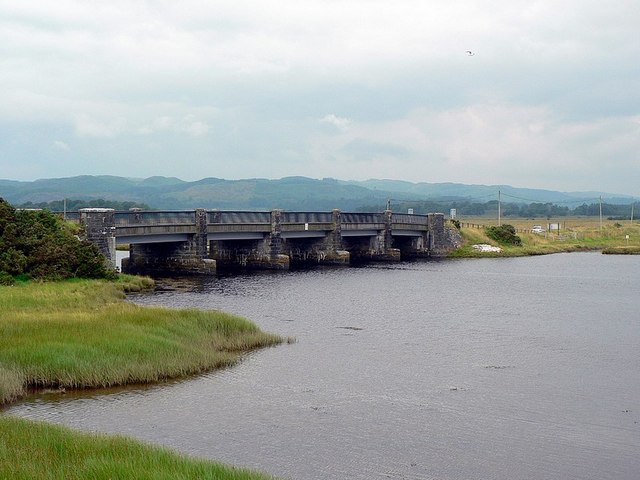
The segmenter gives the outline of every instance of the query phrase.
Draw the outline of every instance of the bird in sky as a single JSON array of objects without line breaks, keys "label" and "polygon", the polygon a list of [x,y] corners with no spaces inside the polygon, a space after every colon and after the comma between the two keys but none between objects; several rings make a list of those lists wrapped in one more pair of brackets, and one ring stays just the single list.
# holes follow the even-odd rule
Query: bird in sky
[{"label": "bird in sky", "polygon": [[475,55],[472,51],[468,50],[466,52],[468,56],[471,56]]}]

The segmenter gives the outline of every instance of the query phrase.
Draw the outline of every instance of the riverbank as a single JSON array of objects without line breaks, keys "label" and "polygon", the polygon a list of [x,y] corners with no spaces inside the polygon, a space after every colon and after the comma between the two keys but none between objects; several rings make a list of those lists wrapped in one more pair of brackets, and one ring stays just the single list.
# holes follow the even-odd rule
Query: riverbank
[{"label": "riverbank", "polygon": [[[34,389],[52,388],[60,390],[150,383],[233,365],[244,354],[252,350],[281,343],[288,339],[263,332],[246,319],[216,311],[181,310],[141,307],[124,301],[124,291],[140,291],[152,285],[149,279],[121,276],[118,282],[79,280],[50,283],[25,283],[0,288],[0,405],[12,402]],[[0,416],[0,478],[143,478],[148,477],[179,478],[263,479],[268,477],[203,461],[189,460],[167,451],[116,437],[90,436],[53,426]]]},{"label": "riverbank", "polygon": [[[460,232],[464,241],[464,245],[447,255],[452,258],[509,257],[541,255],[568,252],[601,250],[605,253],[619,254],[626,253],[631,254],[640,253],[640,224],[624,225],[617,223],[605,224],[602,229],[590,225],[568,228],[560,234],[547,232],[541,233],[535,233],[519,230],[516,235],[523,241],[521,245],[508,245],[499,243],[489,237],[483,228],[461,227]],[[485,244],[500,248],[502,251],[480,251],[472,247],[478,244]],[[518,227],[522,228],[518,222],[514,222]]]},{"label": "riverbank", "polygon": [[213,462],[188,458],[163,448],[149,446],[123,437],[81,433],[62,427],[10,417],[0,417],[0,478],[19,480],[46,479],[78,480],[83,479],[142,478],[264,480],[272,478],[258,473],[217,464]]},{"label": "riverbank", "polygon": [[640,246],[624,246],[620,247],[611,247],[603,249],[602,254],[622,255],[640,255]]},{"label": "riverbank", "polygon": [[124,301],[124,291],[144,288],[143,280],[132,277],[123,277],[124,281],[116,282],[85,280],[44,283],[28,283],[0,288],[0,404],[13,401],[33,388],[95,388],[129,384],[151,383],[171,378],[180,377],[234,364],[245,353],[254,349],[281,343],[287,339],[260,331],[254,324],[243,318],[216,311],[176,310],[142,307]]}]

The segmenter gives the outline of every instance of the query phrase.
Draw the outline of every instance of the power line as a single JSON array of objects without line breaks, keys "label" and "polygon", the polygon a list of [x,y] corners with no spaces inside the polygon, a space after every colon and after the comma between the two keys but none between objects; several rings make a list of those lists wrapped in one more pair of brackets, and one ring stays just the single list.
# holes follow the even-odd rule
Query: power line
[{"label": "power line", "polygon": [[566,204],[591,202],[596,203],[598,200],[598,198],[578,199],[574,200],[554,201],[547,201],[547,202],[539,200],[530,199],[516,196],[507,194],[503,192],[502,195],[508,197],[529,202],[536,203]]},{"label": "power line", "polygon": [[494,193],[478,197],[469,197],[459,198],[448,200],[438,200],[429,198],[421,199],[403,199],[389,198],[388,202],[402,203],[417,204],[432,203],[445,205],[449,205],[453,203],[460,202],[469,202],[481,200],[488,198],[495,197]]}]

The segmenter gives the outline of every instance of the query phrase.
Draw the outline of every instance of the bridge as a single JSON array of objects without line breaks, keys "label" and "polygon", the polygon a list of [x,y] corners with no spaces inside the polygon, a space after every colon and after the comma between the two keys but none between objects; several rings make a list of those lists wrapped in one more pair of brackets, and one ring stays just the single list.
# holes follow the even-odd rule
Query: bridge
[{"label": "bridge", "polygon": [[287,269],[292,265],[316,264],[343,265],[365,260],[392,261],[416,257],[440,256],[453,247],[450,233],[445,225],[444,215],[440,213],[421,215],[393,213],[390,209],[380,213],[346,213],[336,209],[329,212],[295,212],[279,210],[265,211],[230,211],[198,209],[186,211],[145,211],[138,209],[123,211],[101,208],[80,209],[76,217],[85,228],[86,238],[96,244],[109,260],[115,265],[116,244],[129,244],[131,256],[123,261],[122,270],[129,273],[209,274],[220,268],[244,267],[250,269]]}]

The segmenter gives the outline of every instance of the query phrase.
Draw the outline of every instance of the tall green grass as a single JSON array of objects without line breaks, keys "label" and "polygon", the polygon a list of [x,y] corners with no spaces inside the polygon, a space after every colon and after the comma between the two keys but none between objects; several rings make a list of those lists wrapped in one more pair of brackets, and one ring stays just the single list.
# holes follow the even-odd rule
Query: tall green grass
[{"label": "tall green grass", "polygon": [[[540,255],[554,253],[590,250],[603,250],[607,252],[627,250],[625,251],[634,251],[633,247],[625,248],[628,241],[625,235],[629,235],[631,243],[636,245],[640,244],[640,229],[636,226],[628,227],[624,226],[618,227],[611,224],[605,224],[602,230],[591,225],[587,227],[576,227],[566,230],[562,236],[550,233],[546,235],[524,232],[517,232],[522,241],[522,246],[515,246],[500,244],[488,237],[483,229],[467,228],[462,228],[461,232],[464,242],[463,246],[449,254],[450,257],[466,258],[471,257],[494,257]],[[503,252],[479,252],[473,249],[471,245],[483,243],[501,247]]]},{"label": "tall green grass", "polygon": [[[123,289],[136,287],[105,281],[76,280],[56,283],[32,283],[0,287],[0,404],[15,400],[31,387],[93,388],[136,383],[147,383],[201,372],[233,364],[244,353],[256,348],[280,344],[284,338],[263,332],[246,319],[216,311],[175,310],[137,306],[123,301]],[[128,279],[125,284],[135,283]]]},{"label": "tall green grass", "polygon": [[162,448],[148,446],[139,442],[119,437],[78,433],[62,427],[8,417],[0,417],[0,478],[16,480],[66,480],[149,479],[265,480],[271,477],[206,461],[191,459]]}]

